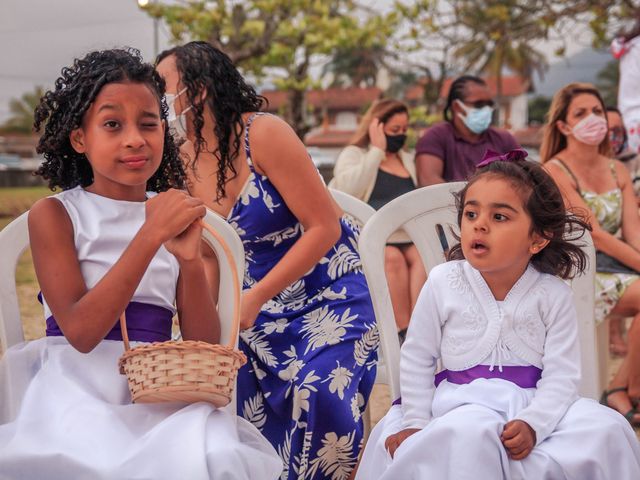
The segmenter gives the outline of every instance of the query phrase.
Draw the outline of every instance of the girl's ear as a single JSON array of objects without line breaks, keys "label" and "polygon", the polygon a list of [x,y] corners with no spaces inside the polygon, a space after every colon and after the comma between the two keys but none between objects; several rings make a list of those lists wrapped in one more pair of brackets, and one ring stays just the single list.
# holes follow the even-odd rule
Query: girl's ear
[{"label": "girl's ear", "polygon": [[84,154],[86,150],[84,142],[84,133],[81,128],[77,128],[70,133],[69,137],[72,148],[78,153]]},{"label": "girl's ear", "polygon": [[532,236],[532,240],[529,251],[532,256],[542,251],[549,243],[551,241],[534,232]]}]

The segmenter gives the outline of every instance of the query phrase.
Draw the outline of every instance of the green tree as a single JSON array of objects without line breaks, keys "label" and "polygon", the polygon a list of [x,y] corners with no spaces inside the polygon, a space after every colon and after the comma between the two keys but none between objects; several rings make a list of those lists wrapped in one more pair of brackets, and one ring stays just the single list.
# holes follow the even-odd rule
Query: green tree
[{"label": "green tree", "polygon": [[597,74],[596,81],[596,85],[601,94],[606,105],[611,106],[616,106],[617,104],[619,77],[619,73],[618,62],[615,60],[610,60]]},{"label": "green tree", "polygon": [[323,68],[323,75],[331,74],[333,78],[331,85],[335,87],[338,86],[375,86],[380,69],[387,68],[386,58],[390,55],[382,44],[374,44],[369,46],[363,45],[356,46],[352,45],[343,48],[339,47],[332,52],[330,61]]},{"label": "green tree", "polygon": [[454,52],[455,56],[464,59],[467,69],[489,74],[496,78],[498,103],[501,99],[503,90],[502,80],[505,67],[530,81],[535,73],[543,74],[547,67],[546,57],[533,46],[535,41],[547,38],[549,29],[544,16],[546,0],[459,0],[455,5],[457,19],[471,34],[470,38],[461,42]]},{"label": "green tree", "polygon": [[9,105],[10,117],[0,128],[3,132],[10,133],[20,133],[27,134],[32,133],[33,129],[34,115],[34,111],[44,93],[43,87],[38,86],[31,92],[26,92],[19,98],[11,99]]},{"label": "green tree", "polygon": [[529,100],[528,105],[528,115],[530,124],[544,124],[546,120],[545,116],[549,110],[551,103],[551,99],[547,97],[543,96],[537,96]]},{"label": "green tree", "polygon": [[247,0],[241,3],[230,0],[205,1],[199,0],[191,0],[178,4],[149,3],[146,9],[150,15],[163,19],[168,24],[174,41],[178,43],[190,39],[206,40],[226,53],[243,72],[261,78],[268,74],[273,79],[277,88],[288,92],[288,103],[283,113],[285,118],[301,138],[312,127],[306,123],[304,104],[306,91],[319,84],[318,79],[313,79],[310,74],[311,66],[335,52],[348,51],[359,45],[383,45],[383,39],[391,34],[391,26],[397,17],[393,14],[384,17],[361,11],[354,0]]}]

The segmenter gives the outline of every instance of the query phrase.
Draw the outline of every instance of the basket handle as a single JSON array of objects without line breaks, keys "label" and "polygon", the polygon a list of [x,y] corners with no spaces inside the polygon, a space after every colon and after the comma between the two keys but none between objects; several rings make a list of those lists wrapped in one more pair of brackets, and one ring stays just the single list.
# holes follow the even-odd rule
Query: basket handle
[{"label": "basket handle", "polygon": [[[218,232],[204,221],[200,220],[201,226],[211,234],[221,245],[231,269],[234,291],[234,307],[233,314],[232,337],[227,347],[233,349],[237,340],[239,329],[241,298],[241,290],[239,284],[239,276],[236,265],[234,261],[232,252],[226,242]],[[129,351],[130,347],[126,322],[126,316],[124,312],[120,315],[120,324],[125,350]]]}]

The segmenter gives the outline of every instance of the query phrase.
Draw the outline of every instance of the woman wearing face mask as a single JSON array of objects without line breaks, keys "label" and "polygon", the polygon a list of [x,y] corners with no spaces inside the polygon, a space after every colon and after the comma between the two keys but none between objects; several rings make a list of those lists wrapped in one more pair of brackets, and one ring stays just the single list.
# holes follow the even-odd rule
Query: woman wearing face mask
[{"label": "woman wearing face mask", "polygon": [[464,180],[475,171],[476,163],[483,158],[486,151],[491,150],[502,153],[519,148],[518,143],[507,131],[490,127],[495,106],[491,93],[485,81],[475,76],[466,75],[458,78],[452,82],[444,111],[444,121],[429,128],[417,143],[415,161],[419,186],[423,186],[446,182]]},{"label": "woman wearing face mask", "polygon": [[[339,155],[334,168],[334,177],[330,183],[331,187],[348,193],[368,203],[376,210],[395,198],[415,189],[415,167],[412,156],[403,149],[409,122],[408,108],[404,103],[389,99],[375,101],[363,117],[356,132],[349,145]],[[406,332],[411,312],[426,278],[425,270],[416,248],[401,231],[392,237],[393,243],[387,246],[385,252],[385,269],[390,291],[396,321],[401,340]]]},{"label": "woman wearing face mask", "polygon": [[[227,220],[243,241],[246,263],[244,274],[239,347],[249,360],[238,372],[237,393],[237,413],[254,424],[277,450],[283,462],[282,479],[322,480],[332,478],[337,470],[346,478],[356,463],[363,437],[363,415],[375,378],[378,337],[373,309],[356,246],[357,234],[330,195],[300,139],[286,123],[275,116],[261,113],[265,100],[244,80],[227,55],[205,42],[192,42],[161,53],[156,67],[166,84],[174,134],[187,137],[181,150],[189,181],[189,192]],[[217,284],[217,262],[206,253],[209,282]]]},{"label": "woman wearing face mask", "polygon": [[596,262],[596,321],[601,322],[608,316],[634,317],[628,333],[628,350],[621,366],[602,396],[602,403],[620,411],[634,426],[640,423],[640,416],[635,406],[640,398],[640,278],[636,272],[640,271],[640,220],[630,175],[622,163],[611,158],[605,107],[599,92],[591,84],[571,83],[556,93],[551,104],[540,153],[542,161],[562,191],[567,207],[584,213],[592,227],[592,238],[598,254]]}]

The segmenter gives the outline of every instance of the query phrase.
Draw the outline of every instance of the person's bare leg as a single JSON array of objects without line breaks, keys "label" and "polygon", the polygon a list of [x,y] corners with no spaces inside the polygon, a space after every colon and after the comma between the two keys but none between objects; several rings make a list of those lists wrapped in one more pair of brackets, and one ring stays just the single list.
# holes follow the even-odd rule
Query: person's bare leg
[{"label": "person's bare leg", "polygon": [[401,330],[408,327],[411,311],[409,288],[409,270],[404,256],[398,247],[394,246],[386,246],[385,251],[385,271],[395,318],[398,329]]},{"label": "person's bare leg", "polygon": [[610,350],[610,352],[616,355],[626,355],[628,350],[627,345],[623,337],[623,327],[624,317],[618,316],[614,316],[609,319]]},{"label": "person's bare leg", "polygon": [[427,275],[423,263],[416,246],[413,243],[402,248],[405,257],[407,261],[409,272],[409,281],[410,301],[411,311],[414,308],[421,290],[427,278]]},{"label": "person's bare leg", "polygon": [[[628,352],[618,370],[609,384],[609,390],[620,388],[628,389],[609,394],[606,402],[613,408],[624,414],[633,408],[631,398],[640,396],[640,308],[640,281],[636,281],[629,286],[612,311],[611,315],[627,317],[635,316],[628,333]],[[640,413],[633,416],[633,422],[640,422]],[[633,377],[633,386],[630,382]]]},{"label": "person's bare leg", "polygon": [[627,364],[628,372],[628,394],[632,401],[640,400],[640,313],[634,317],[627,335],[628,352],[626,357],[628,365]]}]

